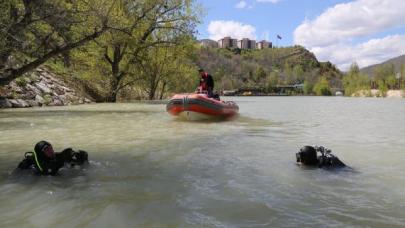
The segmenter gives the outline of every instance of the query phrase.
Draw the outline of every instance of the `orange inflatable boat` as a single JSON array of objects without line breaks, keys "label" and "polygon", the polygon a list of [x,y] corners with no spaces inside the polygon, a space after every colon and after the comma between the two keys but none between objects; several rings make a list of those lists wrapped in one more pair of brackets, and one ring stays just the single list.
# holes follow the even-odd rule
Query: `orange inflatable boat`
[{"label": "orange inflatable boat", "polygon": [[210,98],[205,94],[200,94],[196,93],[194,94],[177,94],[172,97],[169,101],[166,107],[167,112],[175,116],[185,117],[185,118],[193,120],[203,119],[218,118],[224,118],[224,119],[233,117],[238,113],[239,109],[238,105],[234,102],[230,101],[220,101],[214,98]]}]

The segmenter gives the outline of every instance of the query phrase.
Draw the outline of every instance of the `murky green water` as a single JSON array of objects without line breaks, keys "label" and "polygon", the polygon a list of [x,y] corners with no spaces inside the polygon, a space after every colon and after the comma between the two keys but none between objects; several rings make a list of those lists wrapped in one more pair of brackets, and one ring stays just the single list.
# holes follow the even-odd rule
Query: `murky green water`
[{"label": "murky green water", "polygon": [[[335,97],[245,97],[233,98],[240,106],[241,117],[229,122],[187,122],[175,120],[165,112],[165,106],[160,104],[103,104],[67,107],[12,110],[0,110],[0,227],[73,227],[77,226],[100,227],[265,227],[388,226],[405,226],[405,99],[355,99]],[[32,150],[35,143],[43,139],[50,141],[57,151],[69,147],[89,151],[90,166],[80,169],[63,169],[58,177],[36,177],[28,175],[16,175],[12,172],[26,151]],[[355,169],[335,172],[313,169],[303,169],[295,165],[295,152],[305,144],[328,146],[342,160]]]}]

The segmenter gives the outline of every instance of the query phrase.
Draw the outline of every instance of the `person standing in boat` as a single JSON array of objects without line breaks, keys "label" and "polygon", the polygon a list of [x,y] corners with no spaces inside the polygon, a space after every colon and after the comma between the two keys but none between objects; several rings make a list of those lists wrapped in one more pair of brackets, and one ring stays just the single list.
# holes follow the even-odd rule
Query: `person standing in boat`
[{"label": "person standing in boat", "polygon": [[200,75],[199,91],[200,93],[206,91],[209,98],[210,97],[214,97],[213,91],[214,87],[214,82],[213,77],[202,69],[199,69],[198,71]]}]

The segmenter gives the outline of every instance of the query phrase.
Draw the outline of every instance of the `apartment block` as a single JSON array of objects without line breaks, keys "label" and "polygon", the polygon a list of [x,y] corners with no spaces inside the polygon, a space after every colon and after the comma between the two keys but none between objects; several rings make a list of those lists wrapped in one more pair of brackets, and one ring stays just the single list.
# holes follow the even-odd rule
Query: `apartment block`
[{"label": "apartment block", "polygon": [[238,41],[238,48],[243,49],[255,49],[256,47],[256,42],[255,40],[251,40],[247,38],[243,38],[243,39]]},{"label": "apartment block", "polygon": [[[259,49],[272,48],[272,42],[271,42],[264,40],[257,42],[255,40],[251,40],[247,38],[243,38],[242,40],[233,39],[230,37],[223,37],[225,38],[219,40],[217,43],[217,47],[220,48],[230,48],[251,49]],[[202,46],[210,46],[212,47],[216,45],[211,40],[205,39],[207,40],[201,40],[200,42]]]},{"label": "apartment block", "polygon": [[221,48],[236,48],[237,46],[237,39],[233,39],[230,37],[224,37],[224,38],[218,41],[218,47]]},{"label": "apartment block", "polygon": [[207,39],[204,39],[200,40],[200,45],[204,47],[217,48],[218,48],[218,42],[217,42],[213,40]]},{"label": "apartment block", "polygon": [[258,49],[272,48],[272,42],[268,42],[268,41],[263,40],[259,42],[257,42],[256,47]]}]

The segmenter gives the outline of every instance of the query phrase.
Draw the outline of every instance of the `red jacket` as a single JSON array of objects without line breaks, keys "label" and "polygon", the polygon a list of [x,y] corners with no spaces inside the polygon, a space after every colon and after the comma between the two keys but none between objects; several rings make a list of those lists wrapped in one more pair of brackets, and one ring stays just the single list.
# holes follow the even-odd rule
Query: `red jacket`
[{"label": "red jacket", "polygon": [[213,90],[214,86],[214,82],[212,76],[210,75],[206,72],[204,72],[204,73],[201,77],[200,82],[200,86],[203,91],[207,91],[208,89]]}]

